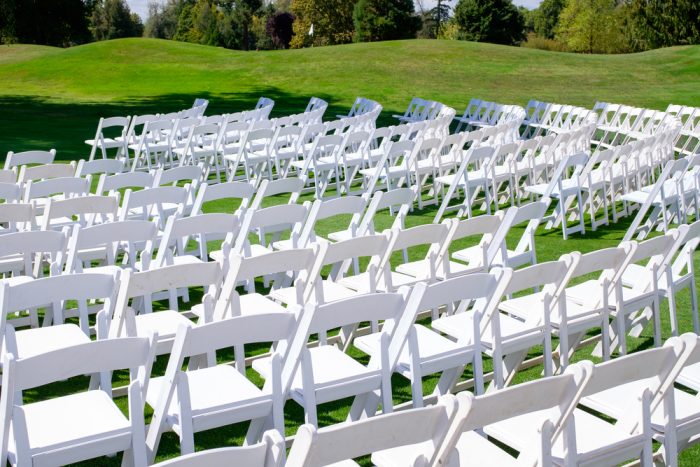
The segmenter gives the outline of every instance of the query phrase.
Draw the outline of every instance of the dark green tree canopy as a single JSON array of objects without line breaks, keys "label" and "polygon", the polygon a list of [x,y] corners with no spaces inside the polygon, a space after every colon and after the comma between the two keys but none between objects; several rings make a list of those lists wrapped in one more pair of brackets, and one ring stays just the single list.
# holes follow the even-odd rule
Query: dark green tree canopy
[{"label": "dark green tree canopy", "polygon": [[536,34],[547,39],[553,39],[555,36],[555,29],[559,20],[559,16],[566,3],[566,0],[544,0],[534,12],[533,17],[533,27]]},{"label": "dark green tree canopy", "polygon": [[90,22],[90,29],[96,41],[128,37],[140,37],[143,33],[143,25],[138,15],[132,13],[124,0],[99,0],[94,6]]},{"label": "dark green tree canopy", "polygon": [[92,4],[81,0],[0,0],[0,43],[9,43],[14,42],[58,46],[66,46],[88,42],[92,39],[88,26],[88,17]]},{"label": "dark green tree canopy", "polygon": [[459,0],[454,11],[454,20],[459,27],[461,38],[474,41],[511,45],[516,45],[524,39],[524,19],[515,5],[509,0]]},{"label": "dark green tree canopy", "polygon": [[389,40],[414,38],[421,25],[421,20],[415,13],[413,0],[360,0],[354,5],[353,18],[355,29],[355,40],[360,42]]},{"label": "dark green tree canopy", "polygon": [[631,0],[629,5],[631,10],[631,16],[636,27],[638,36],[642,42],[642,48],[654,48],[678,45],[700,44],[700,2],[696,0]]}]

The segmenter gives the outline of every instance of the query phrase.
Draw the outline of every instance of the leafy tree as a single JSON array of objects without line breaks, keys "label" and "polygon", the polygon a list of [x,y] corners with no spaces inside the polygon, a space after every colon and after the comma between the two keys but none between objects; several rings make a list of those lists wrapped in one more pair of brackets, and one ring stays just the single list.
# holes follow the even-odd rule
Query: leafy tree
[{"label": "leafy tree", "polygon": [[143,35],[144,27],[138,15],[132,13],[124,0],[99,0],[94,6],[90,21],[90,29],[96,41],[128,37],[139,37]]},{"label": "leafy tree", "polygon": [[460,30],[461,39],[483,42],[487,42],[510,45],[519,44],[524,38],[524,19],[515,5],[509,0],[459,0],[454,10],[454,19]]},{"label": "leafy tree", "polygon": [[531,10],[523,6],[518,6],[518,10],[523,18],[524,32],[527,34],[534,32],[534,18],[536,14],[536,10]]},{"label": "leafy tree", "polygon": [[294,15],[288,12],[277,12],[269,17],[266,26],[266,32],[270,37],[275,47],[285,49],[289,48],[293,33]]},{"label": "leafy tree", "polygon": [[414,38],[421,24],[421,20],[415,13],[413,0],[360,0],[355,4],[353,15],[355,30],[355,40],[359,42]]},{"label": "leafy tree", "polygon": [[167,39],[173,39],[177,31],[179,18],[183,5],[180,0],[170,0],[165,4],[153,1],[148,4],[149,15],[145,27],[144,35],[148,37]]},{"label": "leafy tree", "polygon": [[641,43],[641,48],[653,48],[685,44],[700,44],[700,3],[696,0],[629,0],[630,14],[637,38]]},{"label": "leafy tree", "polygon": [[0,42],[15,42],[59,46],[66,46],[82,43],[89,42],[92,37],[88,28],[89,4],[81,0],[0,0]]},{"label": "leafy tree", "polygon": [[[294,33],[291,43],[291,48],[296,48],[314,45],[330,45],[352,42],[354,30],[353,19],[353,11],[356,0],[292,0],[291,9],[295,17],[293,28]],[[313,35],[308,34],[313,24]]]},{"label": "leafy tree", "polygon": [[560,15],[556,33],[556,38],[565,44],[568,49],[575,52],[594,53],[610,53],[623,51],[627,49],[619,24],[619,12],[615,0],[567,0],[566,5]]},{"label": "leafy tree", "polygon": [[544,0],[534,12],[533,17],[533,28],[535,33],[539,36],[548,39],[554,39],[555,35],[555,29],[558,23],[560,14],[566,4],[566,0]]}]

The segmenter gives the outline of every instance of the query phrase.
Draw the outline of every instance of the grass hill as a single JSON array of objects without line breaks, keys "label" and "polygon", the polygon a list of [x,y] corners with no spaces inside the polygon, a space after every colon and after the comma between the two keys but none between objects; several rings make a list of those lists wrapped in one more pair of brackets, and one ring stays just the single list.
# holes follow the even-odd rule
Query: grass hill
[{"label": "grass hill", "polygon": [[0,152],[56,146],[61,158],[76,158],[85,154],[82,141],[92,134],[99,116],[118,115],[172,110],[191,104],[193,97],[209,97],[212,112],[229,112],[249,108],[261,94],[276,99],[275,115],[301,111],[312,94],[330,101],[329,117],[347,109],[357,94],[378,100],[386,110],[383,120],[388,124],[392,113],[402,112],[413,95],[439,100],[461,111],[471,97],[523,104],[532,98],[588,106],[601,99],[661,109],[671,102],[700,106],[700,47],[678,47],[637,54],[612,56],[568,54],[469,42],[419,40],[356,44],[285,51],[243,52],[178,42],[149,39],[126,39],[94,43],[67,49],[24,45],[0,46]]}]

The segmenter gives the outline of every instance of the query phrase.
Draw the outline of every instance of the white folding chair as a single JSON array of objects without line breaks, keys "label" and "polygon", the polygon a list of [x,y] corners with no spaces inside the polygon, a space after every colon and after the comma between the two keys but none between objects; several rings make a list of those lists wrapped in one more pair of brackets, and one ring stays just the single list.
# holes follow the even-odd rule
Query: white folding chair
[{"label": "white folding chair", "polygon": [[70,163],[53,163],[31,166],[27,166],[25,165],[21,167],[17,179],[17,183],[24,185],[30,180],[35,182],[54,178],[65,177],[75,177],[76,166],[74,160]]},{"label": "white folding chair", "polygon": [[[324,344],[309,348],[305,345],[312,334],[323,334],[332,329],[356,324],[364,321],[394,319],[398,318],[404,306],[404,298],[402,294],[384,293],[362,295],[321,305],[307,304],[299,316],[299,324],[286,352],[282,369],[282,392],[304,408],[306,422],[317,426],[317,405],[353,396],[357,396],[376,391],[381,391],[383,412],[392,412],[391,369],[387,364],[388,333],[382,334],[382,358],[373,358],[365,365],[354,359],[334,345]],[[253,361],[253,368],[267,380],[271,378],[271,358],[266,358]],[[350,420],[357,419],[350,414]]]},{"label": "white folding chair", "polygon": [[[525,383],[505,389],[478,396],[465,391],[457,394],[458,410],[445,438],[437,450],[435,465],[451,465],[468,466],[488,465],[511,466],[552,465],[552,446],[565,436],[573,422],[572,415],[584,389],[591,377],[592,369],[590,362],[582,362],[569,368],[564,374]],[[527,417],[532,414],[540,415],[534,424],[522,427],[519,437],[528,440],[528,444],[521,444],[515,457],[510,443],[498,444],[489,439],[481,430],[515,423],[521,417]],[[392,451],[374,455],[391,461]]]},{"label": "white folding chair", "polygon": [[273,181],[263,180],[255,193],[255,196],[250,204],[250,208],[254,210],[264,207],[263,202],[267,199],[273,198],[276,200],[279,195],[289,196],[286,200],[276,204],[296,204],[298,200],[305,183],[304,178],[285,178]]},{"label": "white folding chair", "polygon": [[[202,300],[204,310],[202,314],[205,318],[212,315],[213,304],[222,280],[220,265],[215,262],[166,266],[139,272],[126,269],[120,274],[120,285],[113,314],[107,313],[98,316],[98,335],[113,338],[129,335],[146,335],[152,332],[157,333],[157,355],[165,354],[171,351],[177,330],[181,326],[194,326],[194,322],[189,319],[195,313],[179,311],[175,290],[193,287],[204,287],[205,296]],[[154,294],[165,292],[169,302],[166,310],[153,310]],[[160,298],[155,294],[155,299]]]},{"label": "white folding chair", "polygon": [[36,230],[36,219],[33,205],[29,203],[9,202],[0,203],[0,222],[3,226],[0,229],[0,235],[27,230]]},{"label": "white folding chair", "polygon": [[[113,149],[117,149],[116,158],[123,157],[128,150],[126,143],[126,137],[130,124],[131,117],[118,117],[100,118],[94,138],[85,141],[85,144],[91,147],[88,161],[93,161],[99,148],[103,159],[107,159],[109,150]],[[111,130],[104,131],[109,128]]]},{"label": "white folding chair", "polygon": [[[275,431],[284,436],[284,395],[281,391],[281,354],[275,353],[272,358],[272,375],[261,390],[247,378],[245,366],[235,367],[226,363],[217,364],[213,357],[221,349],[259,343],[273,343],[290,338],[294,331],[295,319],[294,314],[262,313],[252,316],[240,316],[191,327],[181,325],[178,329],[173,347],[164,376],[150,379],[145,400],[154,412],[146,440],[150,463],[155,458],[162,433],[166,431],[174,431],[180,439],[180,450],[182,455],[194,453],[194,433],[248,420],[272,418]],[[252,424],[246,438],[247,443],[255,443],[260,439],[259,424]],[[196,361],[203,355],[209,355],[211,361],[207,363]],[[183,371],[185,360],[189,358],[189,370]]]},{"label": "white folding chair", "polygon": [[[590,379],[583,389],[580,404],[588,409],[576,408],[573,413],[573,420],[565,441],[562,436],[552,444],[552,458],[557,464],[578,465],[616,465],[637,458],[643,466],[653,466],[651,410],[663,404],[669,407],[673,381],[678,373],[677,361],[683,357],[684,343],[680,338],[671,338],[663,347],[638,352],[603,363],[595,365]],[[543,414],[535,412],[512,420],[488,426],[485,430],[488,435],[520,451],[533,445],[533,439],[527,436],[527,427],[541,425]]]},{"label": "white folding chair", "polygon": [[[22,357],[8,353],[4,356],[3,375],[3,391],[0,397],[3,425],[1,444],[0,463],[16,465],[67,464],[109,455],[123,450],[125,463],[135,465],[146,465],[142,393],[144,380],[150,371],[152,359],[152,339],[142,337],[87,342],[41,354]],[[102,373],[130,369],[128,396],[128,419],[111,398],[111,381],[106,381],[108,388],[90,390],[25,404],[22,400],[23,393],[37,387],[90,373]]]}]

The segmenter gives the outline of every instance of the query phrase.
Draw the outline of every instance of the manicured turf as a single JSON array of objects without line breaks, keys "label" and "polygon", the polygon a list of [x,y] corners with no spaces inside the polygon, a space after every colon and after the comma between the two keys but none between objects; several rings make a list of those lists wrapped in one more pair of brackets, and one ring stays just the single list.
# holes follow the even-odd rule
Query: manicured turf
[{"label": "manicured turf", "polygon": [[[439,100],[461,111],[471,97],[524,105],[531,98],[591,107],[597,99],[663,109],[670,103],[700,106],[700,47],[679,47],[632,55],[608,56],[585,56],[464,42],[432,41],[405,41],[341,46],[290,51],[246,53],[182,43],[144,39],[130,39],[91,44],[68,49],[32,46],[0,46],[0,153],[56,147],[60,159],[74,159],[88,155],[83,140],[92,136],[99,117],[173,111],[190,105],[195,97],[210,98],[210,114],[250,109],[261,94],[276,100],[273,116],[301,112],[312,94],[331,102],[326,119],[347,111],[356,95],[375,99],[385,106],[380,124],[392,124],[391,113],[401,113],[413,95]],[[585,252],[618,244],[630,222],[622,222],[563,242],[560,231],[538,231],[537,244],[539,261],[555,259],[565,252],[576,250]],[[198,450],[241,442],[245,428],[239,425],[195,435]],[[320,407],[319,414],[321,425],[343,421],[349,407],[346,401]],[[288,434],[294,434],[304,415],[292,401],[287,406]],[[175,436],[165,435],[159,451],[159,460],[176,455],[179,449]],[[688,292],[680,294],[681,331],[691,331]],[[410,214],[407,226],[430,222],[435,214],[434,207]],[[395,402],[410,400],[410,389],[405,380],[395,376]],[[681,454],[681,465],[691,466],[700,464],[700,449],[690,449]],[[639,339],[630,339],[630,349],[647,348],[654,344],[649,330]],[[76,389],[83,380],[48,387],[52,395]],[[518,382],[540,376],[541,367],[521,372]],[[207,211],[230,211],[232,207],[216,203],[206,206]],[[379,228],[389,227],[391,220],[386,215],[379,219]],[[667,305],[663,305],[665,338],[668,334]],[[426,393],[431,391],[436,379],[425,379]],[[590,348],[577,353],[577,358],[588,358]],[[93,464],[116,463],[117,459],[103,459]],[[319,228],[320,233],[333,228],[327,224]],[[517,230],[510,235],[511,242],[522,232]]]}]

